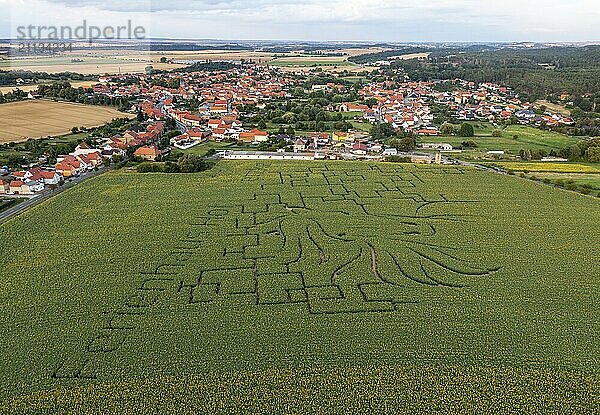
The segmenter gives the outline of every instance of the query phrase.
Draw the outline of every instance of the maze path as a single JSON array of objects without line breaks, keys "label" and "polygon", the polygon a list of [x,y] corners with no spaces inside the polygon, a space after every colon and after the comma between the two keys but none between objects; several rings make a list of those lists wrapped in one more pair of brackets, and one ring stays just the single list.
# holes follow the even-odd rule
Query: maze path
[{"label": "maze path", "polygon": [[[450,200],[446,195],[427,192],[426,183],[429,175],[464,174],[462,170],[452,168],[433,171],[423,175],[402,168],[384,171],[377,166],[358,171],[338,171],[323,165],[305,170],[273,174],[270,170],[248,172],[242,180],[259,183],[260,190],[240,204],[220,204],[202,218],[205,228],[202,232],[229,265],[241,260],[250,261],[251,265],[238,269],[246,275],[239,282],[247,289],[239,290],[229,279],[228,288],[222,287],[218,274],[230,270],[206,265],[196,283],[182,286],[190,292],[188,299],[189,304],[228,301],[228,297],[243,295],[256,305],[304,304],[310,314],[326,314],[394,311],[401,305],[419,301],[407,295],[406,286],[416,284],[431,287],[464,288],[463,277],[481,276],[496,271],[475,266],[434,241],[421,241],[436,236],[439,221],[462,221],[460,216],[447,214],[431,215],[422,214],[428,206],[474,203],[470,200]],[[393,226],[382,235],[375,235],[369,224],[380,218],[393,219]],[[335,233],[336,223],[345,223],[346,231]],[[385,240],[398,242],[393,252]],[[223,234],[238,238],[235,245]],[[209,271],[213,277],[207,280],[203,276]]]},{"label": "maze path", "polygon": [[[100,331],[86,344],[82,355],[65,360],[50,375],[56,379],[96,379],[100,371],[104,357],[119,351],[144,314],[157,305],[182,304],[191,307],[208,307],[229,304],[257,307],[303,307],[311,315],[359,313],[390,313],[420,301],[419,291],[436,289],[456,290],[465,288],[471,280],[496,272],[500,268],[488,268],[468,259],[464,247],[446,246],[439,241],[440,224],[468,222],[468,216],[452,213],[478,201],[456,199],[432,191],[427,182],[441,175],[458,175],[466,173],[458,168],[430,169],[419,171],[398,166],[365,165],[350,172],[343,164],[320,164],[312,166],[288,166],[284,172],[275,171],[272,164],[256,163],[256,167],[239,177],[244,191],[234,195],[232,201],[216,203],[190,221],[188,230],[173,248],[160,259],[152,270],[141,272],[141,284],[115,309],[104,314],[106,322]],[[440,207],[444,213],[427,213],[430,207]],[[193,264],[195,273],[189,274],[189,264]]]}]

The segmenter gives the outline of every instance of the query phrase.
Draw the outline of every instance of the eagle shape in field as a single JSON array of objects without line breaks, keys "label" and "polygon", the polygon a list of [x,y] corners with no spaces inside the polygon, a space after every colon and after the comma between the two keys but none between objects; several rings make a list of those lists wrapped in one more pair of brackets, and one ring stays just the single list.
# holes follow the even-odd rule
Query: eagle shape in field
[{"label": "eagle shape in field", "polygon": [[[264,195],[264,207],[252,213],[253,221],[243,226],[235,217],[237,211],[249,215],[248,206],[221,206],[215,211],[224,217],[219,225],[221,234],[229,226],[232,231],[255,237],[255,243],[243,246],[243,259],[253,261],[252,274],[254,290],[246,293],[253,295],[256,304],[305,303],[312,314],[325,314],[393,311],[404,304],[417,303],[441,291],[464,288],[478,279],[501,269],[480,264],[469,240],[467,207],[475,202],[451,200],[442,195],[428,196],[414,194],[395,194],[392,199],[379,197],[363,198],[357,196],[329,197],[302,197],[301,202],[293,203],[279,197],[274,201],[272,195]],[[464,234],[458,242],[448,239],[446,234],[460,234],[461,230]],[[222,290],[217,289],[217,295],[229,295]]]}]

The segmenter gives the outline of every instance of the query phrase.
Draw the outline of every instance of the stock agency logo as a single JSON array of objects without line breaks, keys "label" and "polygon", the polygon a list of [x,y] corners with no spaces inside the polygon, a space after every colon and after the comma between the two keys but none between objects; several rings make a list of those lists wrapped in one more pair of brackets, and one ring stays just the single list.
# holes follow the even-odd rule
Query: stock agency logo
[{"label": "stock agency logo", "polygon": [[55,26],[21,25],[16,28],[17,34],[16,38],[21,52],[56,52],[64,50],[71,50],[73,43],[84,41],[91,43],[100,40],[142,40],[146,38],[146,31],[145,27],[138,25],[134,25],[132,21],[128,20],[126,25],[113,26],[113,25],[100,26],[88,24],[87,20],[83,20],[82,24],[77,26],[66,25],[62,26]]}]

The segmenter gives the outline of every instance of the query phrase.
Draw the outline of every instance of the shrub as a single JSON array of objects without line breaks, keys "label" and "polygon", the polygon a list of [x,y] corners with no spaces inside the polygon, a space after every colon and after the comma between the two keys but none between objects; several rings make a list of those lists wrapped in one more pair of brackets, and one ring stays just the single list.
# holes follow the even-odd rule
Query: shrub
[{"label": "shrub", "polygon": [[385,158],[386,163],[387,162],[402,163],[411,163],[411,159],[410,157],[394,156],[389,156]]},{"label": "shrub", "polygon": [[173,162],[166,162],[164,166],[164,172],[167,173],[178,173],[180,170],[178,164]]},{"label": "shrub", "polygon": [[163,172],[164,168],[162,164],[158,163],[146,162],[139,164],[136,169],[139,173],[161,172]]}]

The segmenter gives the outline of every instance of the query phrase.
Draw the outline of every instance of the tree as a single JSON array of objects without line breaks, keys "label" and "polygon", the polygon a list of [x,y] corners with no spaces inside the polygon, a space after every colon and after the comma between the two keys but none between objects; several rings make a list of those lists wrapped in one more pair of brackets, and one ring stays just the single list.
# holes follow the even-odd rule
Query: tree
[{"label": "tree", "polygon": [[379,101],[375,98],[369,98],[365,100],[365,105],[371,107],[375,106],[378,102]]},{"label": "tree", "polygon": [[395,135],[395,131],[392,125],[388,123],[384,123],[382,124],[375,125],[371,128],[370,133],[373,139],[378,140],[389,138]]},{"label": "tree", "polygon": [[262,130],[266,130],[267,129],[267,125],[263,118],[258,122],[257,127]]},{"label": "tree", "polygon": [[468,123],[462,123],[459,129],[458,134],[459,136],[464,137],[474,137],[474,129],[472,125]]},{"label": "tree", "polygon": [[532,158],[531,151],[526,149],[527,150],[521,149],[519,152],[519,157],[523,160],[531,160]]},{"label": "tree", "polygon": [[184,154],[179,158],[178,163],[179,170],[183,173],[191,173],[203,171],[207,169],[206,163],[199,156],[192,154]]},{"label": "tree", "polygon": [[136,116],[136,120],[139,122],[143,122],[145,119],[145,118],[144,114],[140,111],[138,111]]},{"label": "tree", "polygon": [[600,162],[600,147],[590,147],[586,150],[585,157],[588,162]]},{"label": "tree", "polygon": [[446,122],[441,125],[440,130],[443,135],[452,135],[454,134],[456,130],[456,126],[453,124],[449,122]]},{"label": "tree", "polygon": [[502,135],[502,131],[500,130],[494,130],[492,133],[492,137],[501,137]]},{"label": "tree", "polygon": [[414,138],[412,137],[406,137],[399,140],[398,139],[398,144],[396,148],[400,151],[405,152],[411,151],[415,149],[416,147],[416,142]]}]

